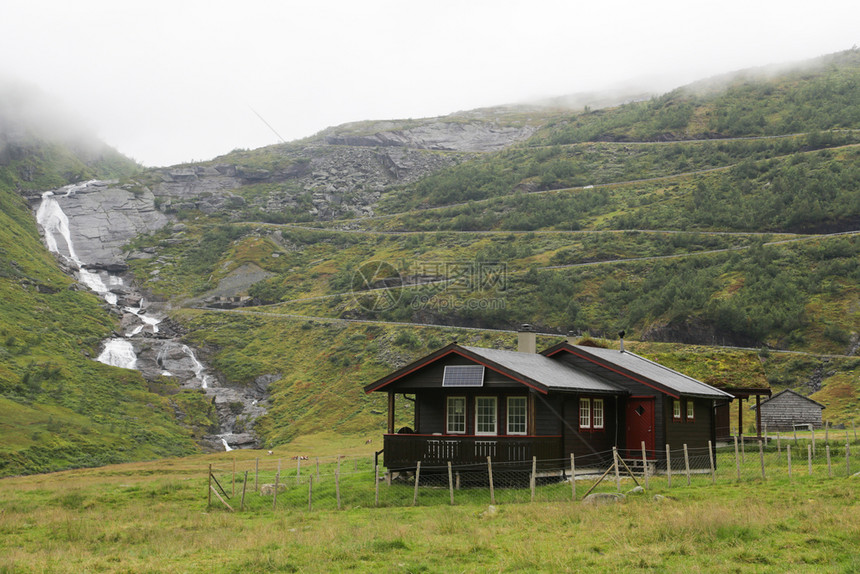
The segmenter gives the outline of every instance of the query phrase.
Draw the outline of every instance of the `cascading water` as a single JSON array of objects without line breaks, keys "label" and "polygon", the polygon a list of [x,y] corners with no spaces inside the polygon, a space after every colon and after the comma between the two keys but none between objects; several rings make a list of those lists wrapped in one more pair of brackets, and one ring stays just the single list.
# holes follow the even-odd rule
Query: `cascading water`
[{"label": "cascading water", "polygon": [[136,367],[137,359],[132,343],[126,339],[112,338],[105,343],[104,349],[96,360],[105,364],[128,369],[133,369]]},{"label": "cascading water", "polygon": [[[213,398],[221,423],[221,433],[210,437],[210,444],[223,446],[226,451],[233,450],[229,443],[252,446],[255,442],[253,434],[237,430],[237,416],[232,406],[238,403],[246,405],[241,416],[244,425],[264,413],[265,409],[257,403],[257,396],[236,389],[220,386],[217,378],[210,374],[190,347],[177,341],[169,324],[166,333],[159,327],[163,320],[163,315],[157,312],[158,305],[150,305],[130,288],[117,273],[88,268],[87,255],[77,252],[73,239],[74,226],[58,200],[67,201],[78,192],[89,193],[90,184],[104,185],[94,180],[65,187],[61,190],[44,192],[35,217],[44,231],[45,243],[48,249],[66,261],[76,274],[79,282],[98,294],[122,316],[122,336],[115,336],[105,341],[103,350],[95,360],[113,366],[139,370],[148,378],[160,376],[174,377],[184,387],[202,389]],[[96,263],[90,260],[89,267]]]}]

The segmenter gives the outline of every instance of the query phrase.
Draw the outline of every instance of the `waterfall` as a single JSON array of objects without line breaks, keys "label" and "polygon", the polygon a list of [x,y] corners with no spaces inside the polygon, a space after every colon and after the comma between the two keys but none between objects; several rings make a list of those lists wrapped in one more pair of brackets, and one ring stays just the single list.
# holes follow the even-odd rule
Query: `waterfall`
[{"label": "waterfall", "polygon": [[205,367],[201,364],[192,350],[187,345],[183,345],[182,350],[192,361],[193,365],[193,369],[195,376],[200,382],[203,389],[209,388],[209,384],[212,380],[212,377],[205,372]]},{"label": "waterfall", "polygon": [[95,359],[102,363],[118,367],[130,369],[135,369],[137,358],[131,342],[125,339],[113,338],[106,342],[105,347],[101,354]]},{"label": "waterfall", "polygon": [[225,438],[222,437],[221,440],[222,443],[225,448],[225,452],[228,452],[234,450],[228,444]]},{"label": "waterfall", "polygon": [[[83,261],[77,255],[71,237],[71,232],[68,218],[56,199],[54,192],[49,191],[42,194],[42,200],[36,214],[37,223],[43,227],[46,246],[51,252],[65,257],[61,249],[58,239],[63,239],[65,248],[68,253],[67,258],[78,267],[78,275],[79,281],[104,298],[110,304],[114,306],[117,302],[117,297],[104,282],[99,273],[85,269]],[[78,190],[85,188],[97,180],[91,180],[85,183],[70,185],[65,187],[66,192],[64,196],[68,197]],[[121,278],[111,278],[112,283],[117,280],[122,284]]]}]

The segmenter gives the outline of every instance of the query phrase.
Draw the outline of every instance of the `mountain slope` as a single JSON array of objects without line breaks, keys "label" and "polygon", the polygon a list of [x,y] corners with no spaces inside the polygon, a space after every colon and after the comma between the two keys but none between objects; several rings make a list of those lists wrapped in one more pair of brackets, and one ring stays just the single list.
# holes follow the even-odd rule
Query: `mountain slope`
[{"label": "mountain slope", "polygon": [[42,123],[27,121],[35,112],[32,94],[17,87],[0,89],[0,251],[0,436],[0,475],[40,472],[194,452],[190,425],[177,421],[177,412],[189,423],[208,408],[196,396],[182,397],[168,380],[161,386],[146,383],[139,374],[94,362],[101,341],[110,335],[117,322],[102,307],[98,298],[80,287],[61,270],[54,257],[43,246],[31,210],[22,195],[38,197],[38,191],[55,188],[80,179],[127,176],[138,169],[135,163],[88,136],[48,133]]}]

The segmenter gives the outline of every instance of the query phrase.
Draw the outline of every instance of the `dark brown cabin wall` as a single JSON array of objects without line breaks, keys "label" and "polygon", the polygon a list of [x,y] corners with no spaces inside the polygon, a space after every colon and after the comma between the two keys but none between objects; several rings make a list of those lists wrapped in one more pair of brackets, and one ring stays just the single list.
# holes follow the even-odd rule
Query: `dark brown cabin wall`
[{"label": "dark brown cabin wall", "polygon": [[[671,398],[650,386],[637,382],[618,373],[600,367],[586,360],[569,353],[564,352],[553,356],[570,365],[598,376],[628,391],[631,396],[655,396],[655,444],[658,451],[665,448],[666,440],[666,410],[671,416]],[[619,436],[624,437],[621,441],[626,441],[626,431],[624,415],[619,418]]]},{"label": "dark brown cabin wall", "polygon": [[554,395],[544,396],[542,395],[535,398],[535,431],[538,436],[553,435],[563,435],[563,403],[560,395]]},{"label": "dark brown cabin wall", "polygon": [[[683,444],[687,445],[689,451],[696,449],[706,449],[700,452],[691,452],[691,466],[698,467],[704,467],[709,465],[707,458],[707,451],[708,441],[712,440],[713,416],[712,401],[707,399],[699,399],[681,398],[681,411],[682,417],[679,422],[674,419],[671,408],[667,408],[668,416],[666,424],[667,432],[667,441],[673,451],[683,449]],[[686,400],[694,401],[695,417],[693,421],[686,420]],[[692,459],[696,459],[698,464],[694,463]],[[665,443],[662,447],[665,452]],[[667,406],[672,404],[667,401]]]},{"label": "dark brown cabin wall", "polygon": [[423,392],[416,395],[416,409],[419,413],[419,428],[415,429],[418,434],[432,434],[438,432],[444,432],[445,428],[445,406],[446,400],[442,392]]},{"label": "dark brown cabin wall", "polygon": [[[436,362],[421,368],[388,385],[386,389],[398,392],[412,392],[422,389],[435,389],[441,387],[445,366],[452,365],[474,365],[478,363],[459,355],[453,354]],[[485,367],[484,386],[479,388],[527,388],[521,383],[517,382],[498,372]]]},{"label": "dark brown cabin wall", "polygon": [[[617,443],[622,422],[619,411],[623,401],[617,397],[589,395],[571,395],[565,394],[563,403],[565,421],[569,424],[564,425],[563,434],[563,439],[565,458],[573,453],[575,457],[581,458],[583,464],[597,464],[596,454],[600,453],[602,461]],[[580,396],[591,398],[604,398],[604,430],[579,430],[579,402]]]}]

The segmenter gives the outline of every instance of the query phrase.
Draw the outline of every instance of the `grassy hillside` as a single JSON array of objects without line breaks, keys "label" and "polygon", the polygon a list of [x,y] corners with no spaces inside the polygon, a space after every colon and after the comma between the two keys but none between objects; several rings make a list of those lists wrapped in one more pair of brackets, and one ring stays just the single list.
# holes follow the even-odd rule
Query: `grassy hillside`
[{"label": "grassy hillside", "polygon": [[[135,163],[103,145],[96,154],[91,140],[72,144],[44,139],[39,133],[16,130],[13,135],[4,131],[0,147],[0,437],[0,476],[154,458],[195,452],[191,423],[201,410],[204,414],[210,408],[198,393],[180,392],[173,383],[147,384],[139,374],[94,362],[101,341],[109,336],[116,325],[96,295],[79,288],[60,270],[54,257],[43,246],[30,208],[19,192],[47,190],[80,180],[126,176],[138,169]],[[9,109],[0,110],[3,125]]]}]

